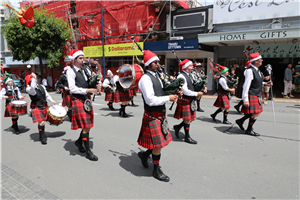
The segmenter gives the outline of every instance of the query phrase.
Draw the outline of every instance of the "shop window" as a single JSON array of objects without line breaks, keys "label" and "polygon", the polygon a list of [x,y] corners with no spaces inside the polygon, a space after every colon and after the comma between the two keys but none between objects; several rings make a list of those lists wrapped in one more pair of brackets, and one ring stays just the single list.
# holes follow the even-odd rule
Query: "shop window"
[{"label": "shop window", "polygon": [[5,18],[3,17],[1,17],[1,22],[4,22],[5,20]]},{"label": "shop window", "polygon": [[4,14],[4,10],[2,8],[1,10],[1,14],[3,15]]}]

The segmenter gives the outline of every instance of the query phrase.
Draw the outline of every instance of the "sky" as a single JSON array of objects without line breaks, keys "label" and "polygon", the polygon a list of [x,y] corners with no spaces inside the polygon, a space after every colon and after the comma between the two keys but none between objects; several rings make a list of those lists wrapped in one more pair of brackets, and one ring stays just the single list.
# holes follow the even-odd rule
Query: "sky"
[{"label": "sky", "polygon": [[213,0],[199,0],[197,1],[203,5],[203,6],[212,5],[213,4]]},{"label": "sky", "polygon": [[19,2],[23,1],[21,0],[10,0],[11,4],[13,8],[18,9],[20,8],[20,3]]}]

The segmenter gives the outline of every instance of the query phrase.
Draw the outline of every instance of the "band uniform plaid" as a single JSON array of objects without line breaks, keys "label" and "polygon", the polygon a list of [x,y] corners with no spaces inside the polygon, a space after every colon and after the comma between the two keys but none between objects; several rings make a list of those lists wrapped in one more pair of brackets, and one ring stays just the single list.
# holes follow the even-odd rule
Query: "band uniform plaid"
[{"label": "band uniform plaid", "polygon": [[230,107],[230,103],[227,95],[225,94],[219,94],[215,102],[214,101],[214,106],[217,107],[224,108],[228,108]]},{"label": "band uniform plaid", "polygon": [[62,107],[67,106],[68,108],[72,107],[71,95],[69,91],[63,91],[62,96],[63,96]]},{"label": "band uniform plaid", "polygon": [[[157,112],[153,112],[149,113],[145,111],[143,118],[142,125],[139,136],[138,141],[137,141],[139,145],[147,149],[157,149],[162,148],[169,144],[172,140],[172,137],[170,131],[169,132],[165,137],[163,134],[161,128],[161,122],[160,120],[166,117],[166,113]],[[159,119],[159,120],[154,119],[149,117],[150,116]]]},{"label": "band uniform plaid", "polygon": [[80,128],[92,128],[93,126],[93,108],[90,112],[86,112],[84,109],[83,104],[85,104],[81,101],[73,98],[72,100],[72,104],[73,110],[71,126],[71,130],[76,130]]},{"label": "band uniform plaid", "polygon": [[194,99],[184,97],[177,99],[177,106],[173,117],[177,119],[181,119],[182,118],[184,120],[191,120],[196,118],[196,111],[191,111],[191,101]]},{"label": "band uniform plaid", "polygon": [[7,104],[5,108],[4,117],[9,117],[16,116],[18,115],[14,115],[12,112],[12,104],[10,103],[8,104]]},{"label": "band uniform plaid", "polygon": [[258,114],[262,112],[263,110],[262,106],[259,102],[259,100],[257,96],[253,95],[248,94],[250,95],[248,95],[249,101],[249,107],[245,107],[243,104],[241,111],[241,112],[245,114],[252,114],[254,113]]},{"label": "band uniform plaid", "polygon": [[45,121],[47,120],[47,105],[43,106],[44,107],[39,107],[36,105],[32,103],[31,102],[30,108],[32,109],[31,112],[32,119],[33,123]]},{"label": "band uniform plaid", "polygon": [[113,91],[109,89],[105,89],[105,101],[114,101],[114,92]]},{"label": "band uniform plaid", "polygon": [[135,88],[130,88],[129,91],[129,96],[136,96],[136,93]]},{"label": "band uniform plaid", "polygon": [[121,92],[117,90],[115,92],[114,98],[114,102],[116,103],[121,102],[130,101],[129,92],[127,89],[125,92]]}]

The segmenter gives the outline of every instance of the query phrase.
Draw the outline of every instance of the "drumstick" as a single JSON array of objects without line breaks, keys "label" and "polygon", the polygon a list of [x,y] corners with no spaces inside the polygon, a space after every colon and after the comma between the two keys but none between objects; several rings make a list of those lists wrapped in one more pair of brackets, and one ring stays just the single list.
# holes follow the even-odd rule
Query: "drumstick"
[{"label": "drumstick", "polygon": [[27,96],[25,95],[19,99],[19,101],[25,98]]}]

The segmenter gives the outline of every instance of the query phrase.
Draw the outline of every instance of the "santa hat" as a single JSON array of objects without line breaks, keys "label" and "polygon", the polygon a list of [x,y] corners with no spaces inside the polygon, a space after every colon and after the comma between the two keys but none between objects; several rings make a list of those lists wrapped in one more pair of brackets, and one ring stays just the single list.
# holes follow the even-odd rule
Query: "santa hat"
[{"label": "santa hat", "polygon": [[199,67],[200,66],[201,68],[202,64],[200,63],[194,63],[194,67]]},{"label": "santa hat", "polygon": [[29,76],[28,74],[25,78],[26,84],[26,86],[29,85],[30,82],[32,78],[32,77],[31,73]]},{"label": "santa hat", "polygon": [[5,82],[6,86],[7,85],[9,81],[14,81],[12,79],[8,77]]},{"label": "santa hat", "polygon": [[182,70],[186,68],[190,65],[193,64],[192,61],[191,61],[187,59],[183,60],[183,61],[179,63],[179,68],[183,69]]},{"label": "santa hat", "polygon": [[245,65],[245,67],[249,67],[249,66],[251,63],[251,61],[247,61]]},{"label": "santa hat", "polygon": [[110,70],[107,71],[107,76],[113,73],[112,72],[111,70]]},{"label": "santa hat", "polygon": [[158,56],[149,50],[144,50],[144,65],[147,66],[151,63],[156,60],[159,60]]},{"label": "santa hat", "polygon": [[74,60],[76,58],[81,55],[83,55],[84,57],[84,55],[83,51],[76,49],[72,49],[70,52],[70,58]]},{"label": "santa hat", "polygon": [[261,58],[263,57],[258,53],[260,52],[256,52],[254,53],[253,53],[249,55],[250,57],[250,61],[252,62]]}]

